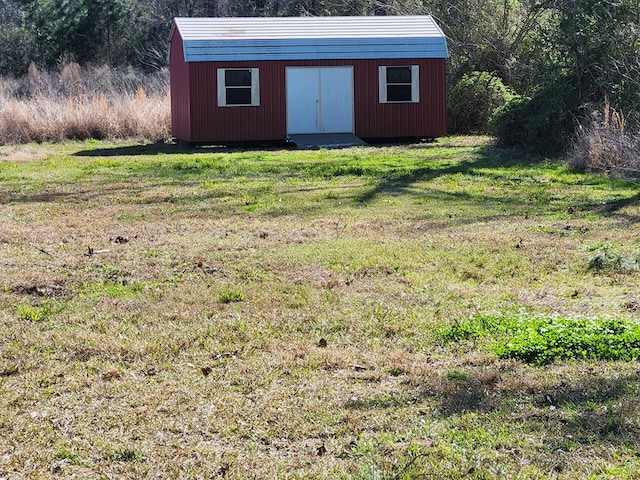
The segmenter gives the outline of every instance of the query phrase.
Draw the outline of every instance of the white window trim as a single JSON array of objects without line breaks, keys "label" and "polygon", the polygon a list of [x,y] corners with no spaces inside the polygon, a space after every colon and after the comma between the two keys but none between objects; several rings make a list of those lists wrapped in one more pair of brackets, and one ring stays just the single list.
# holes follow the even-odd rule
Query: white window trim
[{"label": "white window trim", "polygon": [[387,68],[399,67],[403,67],[403,65],[392,66],[379,66],[379,103],[417,103],[420,101],[419,96],[419,65],[411,65],[411,101],[387,101]]},{"label": "white window trim", "polygon": [[[260,105],[259,70],[258,68],[217,68],[218,106],[223,107],[237,107],[258,106]],[[226,100],[226,89],[225,72],[229,70],[250,70],[251,74],[251,104],[231,104],[227,105]]]}]

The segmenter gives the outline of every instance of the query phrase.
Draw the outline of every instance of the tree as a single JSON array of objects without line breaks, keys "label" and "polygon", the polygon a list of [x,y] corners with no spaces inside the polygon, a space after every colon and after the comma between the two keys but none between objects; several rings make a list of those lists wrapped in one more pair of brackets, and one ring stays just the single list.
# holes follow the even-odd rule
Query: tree
[{"label": "tree", "polygon": [[568,0],[557,6],[558,34],[556,40],[565,62],[565,67],[573,78],[579,103],[583,105],[600,104],[607,98],[614,108],[637,108],[640,92],[640,4],[635,0]]},{"label": "tree", "polygon": [[25,22],[25,30],[33,37],[34,53],[32,60],[51,67],[65,58],[71,58],[83,64],[96,62],[112,64],[127,63],[133,60],[131,45],[136,27],[137,17],[134,4],[129,0],[20,0]]},{"label": "tree", "polygon": [[28,33],[24,28],[23,15],[21,8],[16,2],[9,0],[0,0],[0,31],[0,75],[15,74],[22,74],[26,73],[28,67],[32,56],[32,50],[33,44]]},{"label": "tree", "polygon": [[508,104],[498,113],[494,122],[494,132],[505,144],[522,144],[552,153],[558,153],[564,149],[578,122],[606,104],[615,109],[628,112],[637,110],[640,98],[640,4],[635,0],[569,0],[558,2],[548,0],[535,6],[546,20],[549,28],[546,32],[537,32],[537,47],[547,55],[535,57],[537,74],[535,80],[521,97]]}]

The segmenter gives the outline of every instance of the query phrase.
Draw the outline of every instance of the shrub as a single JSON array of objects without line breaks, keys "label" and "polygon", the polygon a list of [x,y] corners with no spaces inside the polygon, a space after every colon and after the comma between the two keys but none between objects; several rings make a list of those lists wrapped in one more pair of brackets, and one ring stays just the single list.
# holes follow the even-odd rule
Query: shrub
[{"label": "shrub", "polygon": [[500,78],[487,72],[479,72],[475,71],[465,75],[454,85],[449,94],[448,103],[448,117],[452,131],[458,133],[487,133],[489,120],[494,111],[513,97],[512,92],[505,86]]},{"label": "shrub", "polygon": [[565,150],[569,138],[573,131],[573,114],[576,110],[574,88],[568,81],[559,81],[539,89],[530,96],[516,96],[512,98],[504,105],[496,109],[489,122],[489,132],[496,137],[499,144],[505,146],[514,146],[527,148],[546,154],[557,154]]}]

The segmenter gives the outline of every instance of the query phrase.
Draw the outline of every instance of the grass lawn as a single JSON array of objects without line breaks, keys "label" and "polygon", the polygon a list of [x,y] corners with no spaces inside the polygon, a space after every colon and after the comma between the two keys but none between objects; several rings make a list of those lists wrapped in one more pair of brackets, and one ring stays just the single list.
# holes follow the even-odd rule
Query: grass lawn
[{"label": "grass lawn", "polygon": [[270,149],[183,148],[90,142],[0,148],[0,478],[437,478],[639,478],[640,368],[635,358],[640,351],[639,184],[572,172],[563,164],[491,146],[484,137],[451,137],[429,144],[309,151]]}]

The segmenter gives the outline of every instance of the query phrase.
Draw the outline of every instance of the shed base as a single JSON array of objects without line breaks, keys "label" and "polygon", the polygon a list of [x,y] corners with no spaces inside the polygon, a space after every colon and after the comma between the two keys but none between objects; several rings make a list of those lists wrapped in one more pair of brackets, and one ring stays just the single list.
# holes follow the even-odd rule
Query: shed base
[{"label": "shed base", "polygon": [[301,149],[328,148],[341,148],[355,146],[362,146],[367,144],[364,141],[355,135],[350,133],[329,133],[327,134],[296,134],[288,136],[287,140],[296,144],[297,147]]}]

